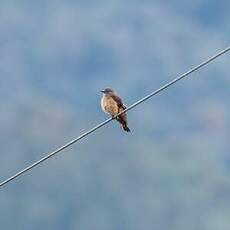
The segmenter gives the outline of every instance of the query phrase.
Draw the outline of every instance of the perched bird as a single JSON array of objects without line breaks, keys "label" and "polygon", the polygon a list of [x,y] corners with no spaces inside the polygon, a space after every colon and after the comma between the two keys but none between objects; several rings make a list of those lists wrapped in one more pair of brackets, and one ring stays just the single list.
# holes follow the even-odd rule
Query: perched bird
[{"label": "perched bird", "polygon": [[[101,104],[102,110],[106,113],[110,114],[113,118],[114,117],[118,114],[126,109],[126,107],[123,103],[121,99],[116,93],[113,89],[109,88],[105,88],[107,89],[102,90],[103,96],[101,100]],[[130,130],[128,127],[127,114],[125,113],[122,114],[115,118],[121,125],[124,131],[130,132]]]}]

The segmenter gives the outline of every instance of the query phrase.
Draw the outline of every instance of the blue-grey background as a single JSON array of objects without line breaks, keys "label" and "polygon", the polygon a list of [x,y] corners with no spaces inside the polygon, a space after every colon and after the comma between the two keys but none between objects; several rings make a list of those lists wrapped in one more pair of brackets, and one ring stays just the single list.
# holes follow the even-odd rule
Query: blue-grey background
[{"label": "blue-grey background", "polygon": [[[229,45],[230,27],[229,21],[230,11],[230,0],[161,1],[113,0],[101,1],[79,0],[48,0],[1,0],[0,7],[0,180],[4,179],[107,118],[100,110],[100,90],[108,85],[117,90],[128,105]],[[129,112],[129,123],[132,133],[124,133],[114,121],[89,137],[4,187],[0,191],[0,220],[1,230],[38,230],[42,229],[57,230],[114,230],[120,229],[133,230],[145,229],[166,230],[228,230],[230,225],[230,112],[229,101],[230,73],[229,53],[208,66],[144,104]]]}]

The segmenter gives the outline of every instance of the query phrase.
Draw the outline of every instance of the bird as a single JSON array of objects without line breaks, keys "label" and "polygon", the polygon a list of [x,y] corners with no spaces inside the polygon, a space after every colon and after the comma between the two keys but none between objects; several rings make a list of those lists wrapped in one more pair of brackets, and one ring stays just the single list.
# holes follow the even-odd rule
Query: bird
[{"label": "bird", "polygon": [[115,116],[115,118],[120,124],[124,131],[129,132],[130,132],[130,130],[128,126],[127,114],[125,112],[120,115],[116,117],[116,114],[117,115],[126,109],[126,107],[123,103],[122,100],[113,89],[109,88],[106,88],[103,90],[100,91],[104,94],[103,95],[101,99],[101,107],[104,112],[110,114],[113,119]]}]

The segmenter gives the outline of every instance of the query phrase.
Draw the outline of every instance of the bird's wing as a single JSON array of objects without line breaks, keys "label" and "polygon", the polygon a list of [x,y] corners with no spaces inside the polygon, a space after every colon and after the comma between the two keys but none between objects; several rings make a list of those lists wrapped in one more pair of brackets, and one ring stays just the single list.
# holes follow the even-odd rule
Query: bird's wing
[{"label": "bird's wing", "polygon": [[116,102],[119,108],[127,109],[126,108],[126,107],[123,103],[120,97],[116,95],[111,95],[112,99]]}]

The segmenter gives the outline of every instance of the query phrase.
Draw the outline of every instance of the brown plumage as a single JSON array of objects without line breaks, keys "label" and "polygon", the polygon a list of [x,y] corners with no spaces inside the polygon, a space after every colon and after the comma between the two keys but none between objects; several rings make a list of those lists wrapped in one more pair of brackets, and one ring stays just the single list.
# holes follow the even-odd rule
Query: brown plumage
[{"label": "brown plumage", "polygon": [[[103,92],[103,96],[101,100],[101,106],[104,112],[108,113],[109,114],[113,117],[115,116],[126,109],[126,108],[121,99],[116,93],[115,91],[109,88],[106,88],[106,89],[101,92]],[[128,127],[127,115],[128,114],[124,113],[122,114],[115,119],[121,124],[121,126],[124,131],[130,132],[130,130]]]}]

